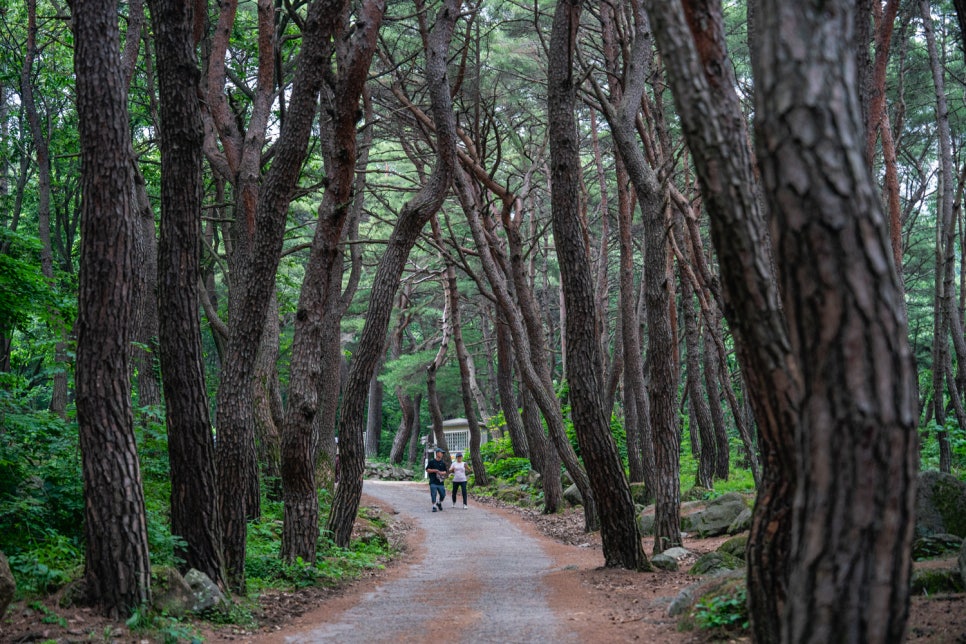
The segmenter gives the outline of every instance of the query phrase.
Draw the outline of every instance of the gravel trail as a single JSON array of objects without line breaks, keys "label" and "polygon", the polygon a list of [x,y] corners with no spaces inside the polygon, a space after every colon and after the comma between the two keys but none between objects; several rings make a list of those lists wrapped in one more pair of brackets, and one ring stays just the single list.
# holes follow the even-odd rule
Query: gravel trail
[{"label": "gravel trail", "polygon": [[544,576],[552,571],[553,563],[536,541],[498,514],[471,503],[469,508],[453,507],[448,497],[441,512],[431,512],[428,484],[405,482],[365,481],[363,492],[413,520],[426,534],[422,556],[404,574],[381,585],[332,622],[284,638],[287,643],[300,644],[329,641],[423,643],[434,640],[515,643],[549,641],[555,644],[579,641],[548,607]]}]

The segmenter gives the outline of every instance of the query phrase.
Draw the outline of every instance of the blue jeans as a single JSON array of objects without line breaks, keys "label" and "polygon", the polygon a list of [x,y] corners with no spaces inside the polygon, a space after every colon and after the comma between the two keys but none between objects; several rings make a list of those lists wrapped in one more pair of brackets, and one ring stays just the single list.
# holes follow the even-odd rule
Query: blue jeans
[{"label": "blue jeans", "polygon": [[430,490],[432,503],[435,505],[437,502],[437,494],[438,496],[438,503],[445,499],[446,495],[445,485],[441,483],[430,483]]}]

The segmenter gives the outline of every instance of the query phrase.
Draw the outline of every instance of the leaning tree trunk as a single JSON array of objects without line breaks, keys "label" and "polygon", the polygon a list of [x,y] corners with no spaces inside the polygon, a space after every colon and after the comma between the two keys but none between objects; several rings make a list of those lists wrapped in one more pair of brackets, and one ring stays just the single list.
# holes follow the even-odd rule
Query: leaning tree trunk
[{"label": "leaning tree trunk", "polygon": [[447,0],[438,12],[435,26],[426,40],[426,72],[436,128],[438,160],[433,172],[423,187],[403,208],[387,244],[374,279],[363,332],[348,374],[339,427],[341,478],[332,506],[327,526],[336,544],[343,547],[348,546],[361,495],[364,458],[362,439],[364,408],[368,383],[384,348],[394,298],[406,260],[424,225],[442,205],[456,165],[456,130],[446,71],[446,59],[460,4],[458,0]]},{"label": "leaning tree trunk", "polygon": [[171,533],[184,539],[185,546],[175,549],[184,562],[184,571],[193,568],[204,573],[214,582],[224,587],[225,578],[222,551],[222,530],[214,468],[214,443],[211,430],[198,309],[200,283],[203,145],[204,135],[200,104],[197,99],[200,76],[192,37],[193,5],[171,0],[151,0],[161,102],[161,232],[158,250],[159,263],[158,296],[160,303],[159,338],[171,476]]},{"label": "leaning tree trunk", "polygon": [[782,623],[783,642],[895,642],[903,640],[907,620],[918,459],[915,392],[916,374],[908,342],[904,306],[887,234],[887,225],[871,171],[864,159],[861,116],[853,82],[855,63],[848,45],[853,6],[845,0],[823,3],[822,7],[764,0],[760,8],[764,39],[754,65],[758,90],[755,115],[759,160],[766,195],[776,221],[781,289],[789,324],[791,347],[801,363],[804,395],[793,429],[798,480],[794,501],[789,566],[788,600]]},{"label": "leaning tree trunk", "polygon": [[530,447],[531,455],[531,460],[536,466],[541,475],[542,487],[544,494],[543,514],[555,514],[562,505],[564,500],[562,482],[560,472],[562,459],[552,443],[545,433],[541,419],[541,412],[530,389],[525,387],[521,392],[522,404],[522,420]]},{"label": "leaning tree trunk", "polygon": [[[518,405],[513,386],[513,357],[511,341],[507,324],[499,313],[496,325],[497,369],[496,376],[500,405],[511,441],[514,456],[521,458],[531,458],[529,444],[521,419]],[[538,471],[543,472],[537,466]]]},{"label": "leaning tree trunk", "polygon": [[111,3],[78,0],[72,4],[75,51],[76,98],[81,157],[81,246],[78,298],[76,373],[77,416],[85,499],[85,579],[89,598],[113,619],[124,617],[151,600],[149,556],[144,498],[133,426],[133,414],[129,390],[134,311],[137,225],[132,196],[133,172],[128,151],[131,145],[126,90],[119,63],[120,39],[116,9]]},{"label": "leaning tree trunk", "polygon": [[561,283],[567,311],[566,335],[567,369],[573,419],[581,452],[600,511],[601,533],[605,565],[637,570],[648,570],[650,566],[642,548],[631,494],[603,406],[601,379],[603,372],[596,329],[598,321],[595,309],[594,282],[584,244],[585,234],[579,214],[580,165],[575,114],[575,90],[572,61],[581,8],[580,0],[560,0],[555,11],[548,60],[548,107],[552,189],[551,200],[554,239],[560,261]]},{"label": "leaning tree trunk", "polygon": [[748,135],[725,45],[720,1],[712,0],[685,0],[680,4],[647,0],[646,6],[656,28],[654,34],[666,66],[677,109],[702,188],[721,271],[723,298],[758,425],[764,468],[748,544],[748,595],[752,634],[760,642],[778,642],[787,591],[792,498],[796,485],[793,449],[788,433],[797,423],[797,410],[802,391],[798,363],[792,355],[771,261],[765,217],[760,204]]},{"label": "leaning tree trunk", "polygon": [[[317,441],[313,427],[325,381],[338,382],[339,357],[328,351],[337,335],[342,313],[342,279],[343,255],[341,245],[349,213],[357,161],[356,124],[359,103],[366,80],[385,6],[384,0],[375,0],[362,6],[360,20],[346,36],[348,53],[339,57],[339,75],[335,81],[334,103],[331,107],[332,143],[336,151],[327,165],[328,184],[319,209],[319,218],[300,295],[293,339],[289,396],[282,436],[282,479],[284,506],[282,558],[315,562],[319,517],[317,485],[315,481]],[[336,37],[342,40],[347,24],[336,27]]]}]

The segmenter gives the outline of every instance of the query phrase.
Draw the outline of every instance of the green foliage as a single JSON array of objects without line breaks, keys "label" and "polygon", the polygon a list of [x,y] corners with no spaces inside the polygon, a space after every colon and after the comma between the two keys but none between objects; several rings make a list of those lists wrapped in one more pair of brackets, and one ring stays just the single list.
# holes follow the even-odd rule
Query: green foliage
[{"label": "green foliage", "polygon": [[148,608],[143,607],[136,610],[126,621],[126,625],[134,632],[141,633],[145,638],[166,644],[176,644],[183,642],[199,643],[203,641],[200,633],[196,628],[177,619],[154,611]]},{"label": "green foliage", "polygon": [[23,403],[31,399],[34,392],[17,387],[24,382],[11,380],[7,374],[5,384],[15,385],[10,389],[0,388],[0,549],[19,562],[20,569],[39,579],[55,580],[70,566],[66,563],[80,551],[84,511],[80,462],[76,439],[76,425],[46,411],[33,411]]},{"label": "green foliage", "polygon": [[508,458],[513,456],[512,442],[508,433],[501,438],[489,441],[480,445],[480,457],[487,465],[487,471],[490,472],[490,464],[494,463],[502,459]]},{"label": "green foliage", "polygon": [[527,475],[531,469],[530,459],[514,457],[507,457],[499,460],[487,466],[487,473],[494,477],[506,480],[512,479],[520,475]]},{"label": "green foliage", "polygon": [[694,608],[693,614],[698,627],[705,630],[711,630],[722,629],[730,632],[747,630],[749,626],[746,591],[743,587],[730,594],[718,594],[702,597]]},{"label": "green foliage", "polygon": [[0,227],[0,245],[10,244],[9,252],[0,253],[0,329],[9,330],[23,327],[32,316],[42,314],[44,306],[49,297],[49,289],[42,275],[38,261],[40,245],[39,240],[14,233],[5,227]]}]

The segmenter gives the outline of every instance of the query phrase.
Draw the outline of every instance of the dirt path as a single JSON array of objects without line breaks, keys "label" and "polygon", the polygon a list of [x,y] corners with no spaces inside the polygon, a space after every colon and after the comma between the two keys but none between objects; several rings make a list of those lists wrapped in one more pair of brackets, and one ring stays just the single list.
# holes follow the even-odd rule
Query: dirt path
[{"label": "dirt path", "polygon": [[424,535],[421,546],[402,572],[363,596],[357,604],[336,615],[317,616],[325,620],[298,633],[280,633],[279,641],[296,644],[350,639],[367,642],[426,642],[431,632],[450,640],[453,631],[472,634],[472,640],[488,642],[580,641],[576,634],[564,627],[548,603],[547,575],[554,571],[554,560],[544,552],[537,539],[500,513],[476,504],[465,510],[445,502],[444,511],[432,513],[427,484],[366,481],[363,493],[411,519]]}]

